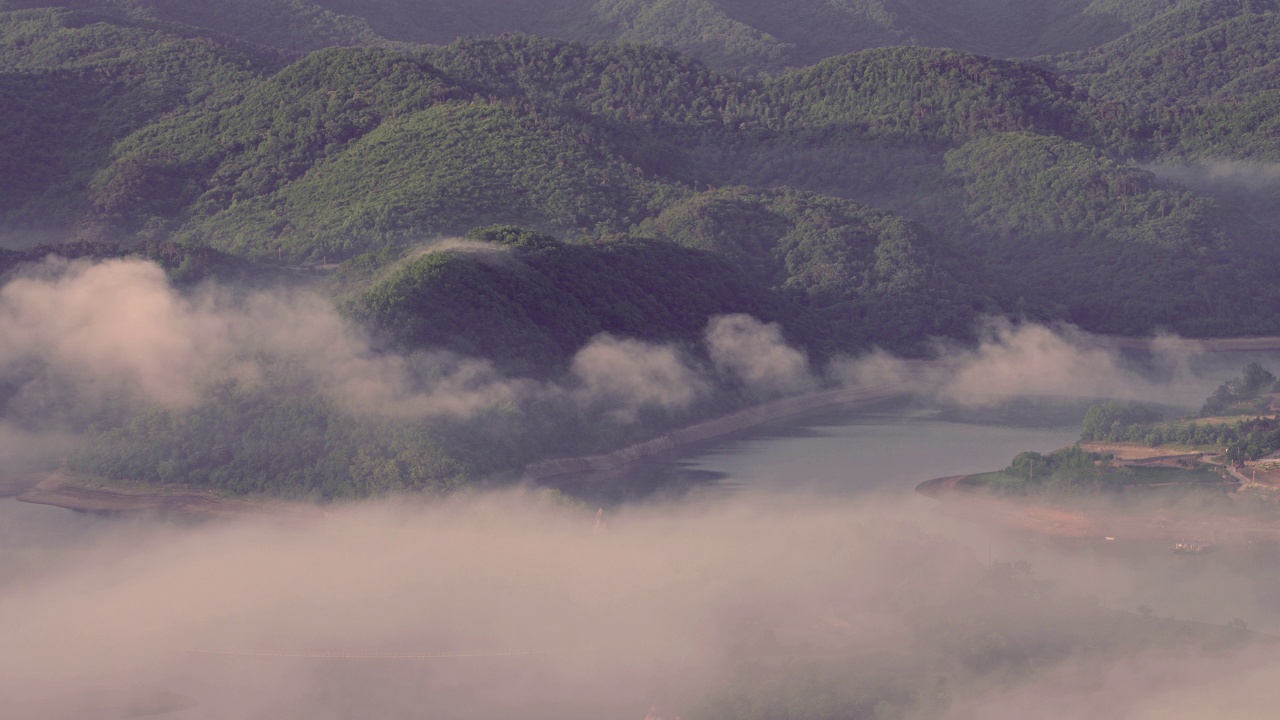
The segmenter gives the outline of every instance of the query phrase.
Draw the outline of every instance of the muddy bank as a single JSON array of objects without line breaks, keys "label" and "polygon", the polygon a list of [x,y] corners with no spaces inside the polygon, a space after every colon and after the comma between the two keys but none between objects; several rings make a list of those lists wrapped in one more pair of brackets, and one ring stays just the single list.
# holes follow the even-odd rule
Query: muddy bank
[{"label": "muddy bank", "polygon": [[941,499],[944,495],[957,491],[969,475],[958,475],[936,478],[925,481],[916,486],[915,492],[934,499]]},{"label": "muddy bank", "polygon": [[1110,531],[1081,510],[1006,498],[994,497],[973,486],[966,486],[965,482],[972,475],[958,475],[931,479],[916,485],[915,492],[939,501],[935,510],[941,514],[980,524],[1017,532],[1061,539],[1081,540],[1091,538],[1106,539]]},{"label": "muddy bank", "polygon": [[251,515],[306,518],[322,517],[328,514],[320,506],[272,500],[256,500],[219,497],[211,493],[189,490],[138,489],[88,486],[60,471],[46,476],[33,487],[17,495],[16,499],[22,502],[54,506],[81,512],[109,514],[129,512],[146,512],[197,517],[242,516]]},{"label": "muddy bank", "polygon": [[597,455],[544,460],[526,465],[523,475],[527,480],[539,480],[571,474],[615,470],[637,460],[697,443],[725,437],[770,423],[825,411],[857,407],[868,403],[911,395],[917,387],[903,383],[869,388],[841,389],[785,398],[755,406],[724,416],[668,432],[656,438],[611,452]]}]

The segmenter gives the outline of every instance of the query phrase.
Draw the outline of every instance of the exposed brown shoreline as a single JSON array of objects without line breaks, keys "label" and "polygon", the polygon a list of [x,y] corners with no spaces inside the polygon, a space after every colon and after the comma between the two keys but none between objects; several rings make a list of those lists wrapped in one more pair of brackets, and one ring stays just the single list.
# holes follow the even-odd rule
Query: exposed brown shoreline
[{"label": "exposed brown shoreline", "polygon": [[135,489],[115,487],[92,487],[79,483],[61,470],[47,475],[35,486],[16,496],[21,502],[54,506],[80,512],[108,514],[125,513],[152,513],[174,515],[211,517],[252,515],[305,518],[322,517],[327,514],[320,506],[279,500],[228,498],[211,493],[193,490]]},{"label": "exposed brown shoreline", "polygon": [[956,475],[936,478],[923,482],[916,486],[915,492],[936,499],[942,499],[943,496],[957,491],[959,485],[970,475]]}]

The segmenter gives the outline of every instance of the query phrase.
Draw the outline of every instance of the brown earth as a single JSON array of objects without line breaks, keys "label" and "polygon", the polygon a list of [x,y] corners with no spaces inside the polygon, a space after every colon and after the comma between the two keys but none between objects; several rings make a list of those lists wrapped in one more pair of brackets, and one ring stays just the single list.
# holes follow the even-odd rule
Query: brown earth
[{"label": "brown earth", "polygon": [[1253,466],[1249,466],[1239,470],[1240,474],[1248,479],[1250,485],[1257,485],[1269,490],[1280,488],[1280,463],[1270,462]]},{"label": "brown earth", "polygon": [[1153,447],[1120,443],[1092,442],[1082,442],[1078,445],[1086,451],[1113,455],[1117,460],[1141,460],[1164,457],[1196,454],[1195,451],[1178,449],[1169,446]]},{"label": "brown earth", "polygon": [[61,471],[46,476],[36,486],[16,496],[19,501],[54,506],[84,512],[100,513],[145,512],[207,517],[252,515],[307,518],[323,517],[329,515],[326,511],[314,505],[273,500],[256,500],[220,497],[212,493],[190,490],[138,489],[106,486],[96,487],[79,482]]}]

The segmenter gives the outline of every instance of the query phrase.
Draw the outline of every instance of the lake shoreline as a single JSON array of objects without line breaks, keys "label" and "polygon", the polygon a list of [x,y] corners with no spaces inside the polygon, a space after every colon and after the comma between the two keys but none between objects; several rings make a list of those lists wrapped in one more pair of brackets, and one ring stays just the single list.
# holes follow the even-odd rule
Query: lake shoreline
[{"label": "lake shoreline", "polygon": [[305,518],[326,516],[327,512],[319,505],[274,499],[256,499],[223,497],[209,492],[190,489],[136,488],[93,486],[80,482],[61,469],[45,476],[33,487],[13,497],[20,502],[57,507],[77,512],[108,515],[130,513],[157,514],[193,517],[231,517],[260,516]]},{"label": "lake shoreline", "polygon": [[[880,386],[836,389],[782,398],[664,433],[658,437],[603,454],[543,460],[528,464],[518,476],[521,482],[534,483],[549,479],[622,468],[636,461],[744,432],[772,423],[862,406],[912,395],[919,388],[909,383],[893,383]],[[203,490],[139,486],[135,488],[83,483],[63,469],[42,477],[37,484],[13,496],[20,502],[52,506],[78,512],[106,514],[151,513],[198,517],[262,515],[314,515],[325,513],[321,505],[266,498],[258,499],[225,497]]]},{"label": "lake shoreline", "polygon": [[[527,464],[517,476],[521,482],[536,483],[550,479],[597,472],[616,471],[638,461],[742,433],[774,423],[911,396],[929,387],[928,374],[945,366],[938,361],[904,360],[903,379],[879,385],[832,389],[781,398],[663,433],[659,436],[606,453],[540,460]],[[23,502],[53,506],[80,512],[103,513],[151,512],[195,516],[286,514],[323,512],[320,505],[267,498],[233,498],[199,490],[91,485],[78,481],[62,470],[43,477],[33,487],[9,486],[9,493]],[[1241,352],[1280,351],[1280,337],[1187,339],[1208,352]],[[959,489],[955,486],[967,476],[949,476],[922,482],[915,490],[936,500]],[[1092,336],[1096,344],[1120,350],[1151,350],[1156,339]]]}]

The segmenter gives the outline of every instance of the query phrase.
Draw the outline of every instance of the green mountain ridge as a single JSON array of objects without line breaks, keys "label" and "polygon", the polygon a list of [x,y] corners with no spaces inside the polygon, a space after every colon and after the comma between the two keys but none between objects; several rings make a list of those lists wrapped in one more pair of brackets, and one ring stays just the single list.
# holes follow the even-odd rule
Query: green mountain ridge
[{"label": "green mountain ridge", "polygon": [[35,10],[0,14],[0,80],[7,100],[0,117],[6,140],[3,146],[7,169],[0,181],[0,211],[5,231],[63,232],[93,210],[88,185],[94,173],[108,161],[114,143],[179,109],[225,102],[286,64],[285,55],[272,51],[153,26],[99,22],[91,17],[68,12]]},{"label": "green mountain ridge", "polygon": [[[913,267],[937,267],[943,276],[972,278],[982,264],[984,292],[998,307],[1044,319],[1068,319],[1097,331],[1144,333],[1161,327],[1201,334],[1272,332],[1274,323],[1253,309],[1277,254],[1267,229],[1176,188],[1166,188],[1119,163],[1114,150],[1143,142],[1162,109],[1154,106],[1131,136],[1104,117],[1113,100],[1101,90],[1071,85],[1092,75],[1056,75],[1037,66],[945,49],[880,48],[842,56],[765,80],[727,76],[671,51],[632,45],[584,45],[517,35],[465,40],[439,49],[328,48],[285,66],[281,55],[136,20],[121,23],[52,9],[5,13],[6,42],[32,47],[31,56],[14,52],[2,76],[18,102],[0,116],[23,142],[10,144],[13,191],[4,195],[9,233],[32,229],[23,218],[63,218],[49,229],[115,242],[170,238],[255,259],[338,260],[495,223],[515,223],[572,238],[637,231],[705,188],[746,184],[759,190],[790,187],[894,209],[936,237]],[[1102,50],[1170,36],[1170,17],[1192,14],[1205,28],[1249,26],[1270,18],[1265,4],[1181,4]],[[18,108],[48,107],[67,82],[100,82],[111,76],[100,102],[77,92],[73,113],[45,113],[51,127],[94,126],[84,149],[46,143],[43,123]],[[1253,94],[1263,133],[1235,126],[1215,143],[1266,142],[1266,94]],[[1214,303],[1163,302],[1163,289],[1189,284]],[[1140,269],[1117,284],[1095,280],[1097,264]],[[1255,65],[1263,78],[1268,58],[1245,53],[1232,68]],[[850,349],[882,332],[846,331]],[[1144,238],[1161,238],[1167,250],[1156,263]],[[972,298],[949,297],[952,306],[995,308]],[[963,333],[954,317],[933,328]],[[65,45],[89,49],[60,56],[51,49]],[[1065,161],[1045,148],[1069,149]],[[38,40],[42,28],[62,40]],[[121,98],[133,115],[118,117]],[[756,275],[767,287],[782,281]]]}]

